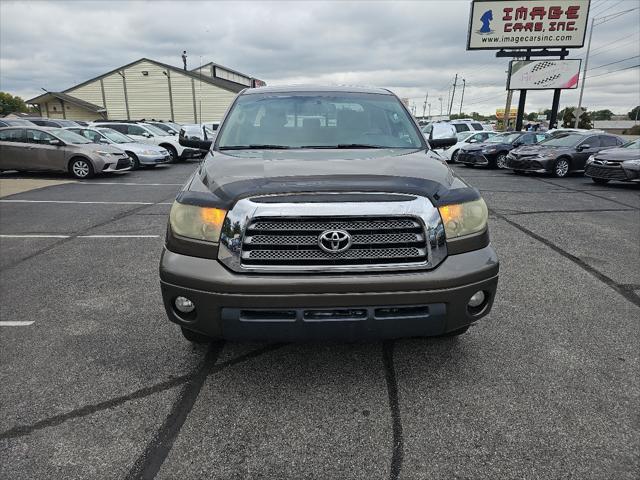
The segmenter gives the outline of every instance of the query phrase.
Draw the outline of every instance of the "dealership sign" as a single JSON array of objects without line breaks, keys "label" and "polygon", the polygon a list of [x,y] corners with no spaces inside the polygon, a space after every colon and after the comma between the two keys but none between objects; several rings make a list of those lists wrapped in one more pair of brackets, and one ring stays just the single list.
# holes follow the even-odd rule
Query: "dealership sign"
[{"label": "dealership sign", "polygon": [[510,1],[474,0],[471,5],[467,50],[523,48],[581,48],[586,34],[590,0],[546,0]]},{"label": "dealership sign", "polygon": [[509,75],[507,83],[507,90],[519,90],[526,89],[531,90],[540,89],[573,89],[577,88],[581,63],[581,60],[575,60],[545,60],[523,61],[510,61]]}]

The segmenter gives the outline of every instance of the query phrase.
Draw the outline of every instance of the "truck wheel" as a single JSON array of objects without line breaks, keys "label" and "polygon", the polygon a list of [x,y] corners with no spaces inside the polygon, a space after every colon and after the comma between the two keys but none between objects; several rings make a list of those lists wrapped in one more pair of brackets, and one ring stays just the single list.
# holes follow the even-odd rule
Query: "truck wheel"
[{"label": "truck wheel", "polygon": [[181,331],[184,338],[193,343],[201,344],[205,344],[210,343],[213,339],[205,335],[195,332],[184,327],[181,327]]},{"label": "truck wheel", "polygon": [[90,178],[94,176],[94,171],[93,166],[90,161],[84,158],[77,157],[72,159],[69,165],[69,170],[72,175],[76,178],[81,179],[85,179]]},{"label": "truck wheel", "polygon": [[607,184],[610,180],[611,179],[607,179],[591,177],[592,181],[597,184]]}]

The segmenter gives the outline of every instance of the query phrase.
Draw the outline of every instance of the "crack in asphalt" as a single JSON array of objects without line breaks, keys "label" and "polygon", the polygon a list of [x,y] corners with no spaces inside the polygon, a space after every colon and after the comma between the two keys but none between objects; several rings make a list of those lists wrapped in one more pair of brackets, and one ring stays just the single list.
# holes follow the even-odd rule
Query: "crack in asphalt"
[{"label": "crack in asphalt", "polygon": [[[114,408],[133,400],[139,399],[177,387],[191,381],[202,367],[202,362],[193,372],[147,387],[142,388],[126,395],[115,397],[99,403],[86,405],[65,413],[50,417],[29,425],[22,425],[14,427],[0,434],[0,439],[15,438],[28,435],[38,430],[59,425],[69,420],[80,418],[105,410]],[[268,345],[231,359],[214,365],[208,375],[218,372],[227,368],[281,348],[286,344],[279,343]]]},{"label": "crack in asphalt", "polygon": [[395,373],[393,357],[394,345],[394,341],[385,341],[383,344],[383,361],[389,401],[389,405],[392,423],[393,438],[390,471],[390,480],[396,480],[399,478],[402,466],[404,450],[404,446],[403,433],[398,395],[398,386]]},{"label": "crack in asphalt", "polygon": [[126,476],[126,480],[139,479],[154,479],[172,448],[173,444],[193,407],[196,401],[208,375],[212,370],[224,346],[224,341],[212,342],[204,359],[194,374],[185,385],[182,391],[174,403],[170,413],[165,419],[161,427],[135,462],[133,466]]},{"label": "crack in asphalt", "polygon": [[499,213],[492,209],[488,210],[498,218],[524,233],[528,236],[542,243],[554,251],[572,262],[593,276],[597,279],[616,291],[630,302],[640,307],[640,296],[636,295],[628,286],[619,283],[602,273],[585,262],[581,259],[559,247],[547,239],[510,219],[505,215]]},{"label": "crack in asphalt", "polygon": [[109,219],[80,230],[67,238],[62,239],[27,256],[9,264],[0,269],[0,273],[4,272],[23,263],[24,262],[49,251],[57,247],[75,239],[89,231],[106,225],[110,223],[127,217],[135,214],[139,211],[156,206],[169,200],[175,199],[175,193],[169,197],[148,205],[142,205],[118,214]]}]

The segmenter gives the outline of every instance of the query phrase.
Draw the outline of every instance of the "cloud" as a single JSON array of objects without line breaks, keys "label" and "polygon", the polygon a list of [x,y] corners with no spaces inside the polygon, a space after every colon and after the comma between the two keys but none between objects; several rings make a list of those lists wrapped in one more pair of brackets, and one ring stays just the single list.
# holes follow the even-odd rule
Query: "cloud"
[{"label": "cloud", "polygon": [[[494,52],[469,52],[465,51],[469,1],[445,0],[416,2],[122,2],[105,1],[79,2],[0,2],[0,89],[29,98],[38,94],[41,87],[51,90],[61,90],[144,56],[179,66],[181,50],[188,50],[190,67],[213,61],[265,80],[270,84],[357,84],[387,87],[402,97],[409,97],[421,113],[424,96],[428,93],[433,112],[439,112],[439,97],[446,98],[456,72],[467,81],[464,110],[489,113],[504,105],[507,59],[496,59]],[[640,42],[640,10],[595,27],[593,67],[638,55]],[[593,108],[609,108],[622,114],[640,102],[640,82],[638,68],[587,80],[584,103]],[[593,12],[603,15],[637,5],[637,1],[597,0]],[[528,111],[550,107],[552,92],[529,92],[527,104]],[[637,58],[594,70],[593,75],[640,63]],[[565,91],[562,95],[562,104],[577,103],[577,92]],[[583,58],[585,49],[571,51],[570,58]],[[454,112],[459,108],[460,92],[457,88]]]}]

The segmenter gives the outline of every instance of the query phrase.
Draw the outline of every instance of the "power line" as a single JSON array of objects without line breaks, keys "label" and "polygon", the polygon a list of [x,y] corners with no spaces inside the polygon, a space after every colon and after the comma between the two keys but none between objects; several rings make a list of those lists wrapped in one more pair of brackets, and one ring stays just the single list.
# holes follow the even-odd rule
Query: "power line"
[{"label": "power line", "polygon": [[[619,38],[603,45],[599,47],[593,49],[592,52],[596,52],[601,50],[604,48],[626,39],[627,39],[627,43],[630,43],[628,39],[630,39],[629,38],[628,34],[624,36]],[[633,36],[640,35],[640,32],[635,32],[637,33],[631,36]]]},{"label": "power line", "polygon": [[637,65],[623,68],[622,68],[607,72],[596,75],[589,76],[588,78],[595,78],[601,76],[603,76],[615,73],[622,71],[640,67],[640,64]]},{"label": "power line", "polygon": [[640,58],[640,55],[635,55],[637,56],[630,57],[620,60],[612,62],[588,69],[587,71],[589,71],[605,67],[611,65],[619,63],[633,59],[638,58]]},{"label": "power line", "polygon": [[613,48],[618,48],[631,44],[638,44],[638,40],[634,38],[631,39],[616,46],[612,46],[598,52],[590,56],[590,58],[601,55],[601,54],[609,51]]},{"label": "power line", "polygon": [[618,2],[610,6],[606,4],[608,2],[604,2],[596,7],[592,9],[592,19],[596,13],[595,11],[595,10],[599,10],[597,13],[600,14],[608,9],[612,9],[620,3],[622,3],[622,0],[619,0]]}]

